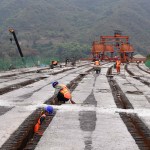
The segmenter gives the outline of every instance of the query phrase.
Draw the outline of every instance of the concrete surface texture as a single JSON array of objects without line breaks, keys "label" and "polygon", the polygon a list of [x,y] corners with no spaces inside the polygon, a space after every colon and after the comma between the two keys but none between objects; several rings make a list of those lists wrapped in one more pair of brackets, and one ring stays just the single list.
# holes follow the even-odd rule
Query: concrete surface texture
[{"label": "concrete surface texture", "polygon": [[73,99],[78,103],[74,105],[66,104],[60,107],[57,113],[52,122],[46,130],[35,150],[84,150],[82,149],[89,150],[93,149],[98,150],[124,150],[126,149],[135,150],[139,149],[134,140],[128,131],[126,127],[122,121],[120,117],[116,112],[117,110],[108,82],[106,78],[106,73],[107,69],[102,68],[102,75],[96,75],[92,73],[86,76],[79,84],[73,93]]},{"label": "concrete surface texture", "polygon": [[[78,67],[73,70],[70,70],[61,74],[60,74],[53,76],[52,75],[43,80],[41,80],[32,84],[16,90],[14,91],[9,92],[0,96],[0,106],[5,106],[6,109],[7,107],[9,111],[7,111],[2,115],[0,117],[3,120],[0,125],[0,147],[3,145],[10,136],[21,124],[36,108],[41,107],[44,102],[53,96],[54,90],[54,88],[52,88],[51,82],[56,80],[63,83],[67,84],[81,73],[90,69],[91,69],[90,65],[89,67],[82,67],[78,68]],[[73,73],[71,72],[75,72],[75,74]],[[54,70],[57,71],[57,69]]]},{"label": "concrete surface texture", "polygon": [[[101,67],[101,73],[97,74],[93,71],[86,75],[78,84],[72,93],[72,97],[76,104],[72,104],[68,103],[60,105],[53,105],[56,111],[56,114],[41,138],[36,147],[35,150],[136,150],[140,149],[120,116],[120,113],[134,114],[138,115],[148,128],[150,129],[150,88],[139,80],[134,78],[126,72],[123,63],[121,66],[121,70],[120,74],[117,74],[116,69],[112,68],[112,72],[113,78],[121,89],[123,94],[127,97],[133,107],[132,109],[122,109],[117,107],[107,76],[107,70],[115,64],[113,63],[105,63]],[[20,74],[19,70],[11,72],[4,72],[0,73],[0,81],[1,83],[0,88],[7,87],[31,79],[35,79],[40,76],[45,76],[45,79],[39,81],[1,95],[0,96],[0,117],[1,121],[0,126],[0,148],[18,128],[26,118],[36,110],[37,108],[46,106],[45,102],[53,96],[54,90],[50,83],[53,81],[57,81],[64,84],[68,84],[79,75],[84,73],[93,67],[91,64],[87,66],[77,67],[79,65],[88,63],[87,62],[77,63],[77,66],[70,70],[54,75],[49,74],[50,72],[43,71],[41,74],[31,73],[33,74]],[[142,71],[134,64],[129,64],[128,68],[136,74],[140,78],[149,82],[150,82],[150,75]],[[17,77],[4,78],[4,75],[8,75],[18,73]],[[55,68],[52,72],[59,72],[61,68]],[[21,71],[32,71],[32,67],[28,69],[30,70],[24,69]],[[140,65],[143,69],[147,69],[144,65]],[[69,68],[68,66],[63,68]],[[35,71],[37,68],[33,68]]]}]

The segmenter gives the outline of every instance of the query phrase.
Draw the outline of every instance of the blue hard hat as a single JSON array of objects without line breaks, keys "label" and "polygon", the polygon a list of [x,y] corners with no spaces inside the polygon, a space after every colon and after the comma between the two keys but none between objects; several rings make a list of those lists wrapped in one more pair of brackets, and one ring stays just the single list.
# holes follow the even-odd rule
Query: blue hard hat
[{"label": "blue hard hat", "polygon": [[52,83],[53,88],[54,87],[59,83],[56,81]]},{"label": "blue hard hat", "polygon": [[53,113],[54,110],[52,106],[46,106],[45,108],[45,112],[46,110],[49,114]]}]

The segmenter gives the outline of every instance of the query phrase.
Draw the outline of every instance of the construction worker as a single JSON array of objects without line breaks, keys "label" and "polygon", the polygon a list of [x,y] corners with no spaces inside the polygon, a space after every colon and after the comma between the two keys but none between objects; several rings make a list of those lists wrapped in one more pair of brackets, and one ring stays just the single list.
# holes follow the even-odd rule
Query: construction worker
[{"label": "construction worker", "polygon": [[116,62],[116,70],[119,75],[120,71],[121,60],[118,58]]},{"label": "construction worker", "polygon": [[45,119],[46,118],[46,114],[42,112],[41,115],[36,124],[34,127],[34,133],[36,133],[40,135],[42,135],[41,131],[40,133],[39,130],[41,125]]},{"label": "construction worker", "polygon": [[58,61],[51,61],[50,66],[51,70],[52,69],[56,66],[58,65]]},{"label": "construction worker", "polygon": [[54,110],[53,107],[48,105],[47,107],[46,105],[45,109],[44,107],[46,115],[51,114],[55,111]]},{"label": "construction worker", "polygon": [[52,63],[55,67],[58,63],[57,61],[52,61]]},{"label": "construction worker", "polygon": [[96,72],[96,74],[99,74],[101,69],[100,66],[100,61],[98,60],[97,59],[94,63],[94,68]]},{"label": "construction worker", "polygon": [[44,111],[42,111],[38,120],[35,126],[34,127],[34,133],[36,133],[40,135],[41,135],[43,134],[39,132],[40,127],[48,114],[52,114],[53,112],[54,111],[52,106],[46,106],[44,109]]},{"label": "construction worker", "polygon": [[69,62],[69,59],[67,57],[65,61],[65,65],[66,67]]},{"label": "construction worker", "polygon": [[72,99],[72,97],[70,91],[67,87],[66,85],[62,84],[60,84],[56,81],[52,83],[53,88],[55,88],[54,97],[55,101],[57,98],[58,102],[63,102],[64,103],[68,101],[70,101],[71,104],[75,104],[75,103]]}]

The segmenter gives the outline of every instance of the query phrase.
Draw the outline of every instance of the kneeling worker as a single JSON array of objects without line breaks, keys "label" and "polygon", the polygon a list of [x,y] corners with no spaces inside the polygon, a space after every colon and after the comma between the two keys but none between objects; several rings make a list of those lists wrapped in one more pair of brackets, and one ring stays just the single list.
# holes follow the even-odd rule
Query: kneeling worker
[{"label": "kneeling worker", "polygon": [[66,86],[67,85],[61,84],[60,84],[56,81],[52,83],[53,88],[55,88],[54,98],[55,97],[57,97],[58,102],[63,102],[64,103],[68,101],[70,101],[71,104],[75,104],[75,103],[72,99],[72,97],[70,91]]},{"label": "kneeling worker", "polygon": [[49,105],[45,107],[44,110],[45,111],[42,111],[38,120],[34,127],[34,133],[36,133],[40,135],[44,134],[40,132],[39,133],[40,126],[41,126],[43,122],[46,118],[47,115],[53,114],[53,110],[54,111],[52,106],[49,106]]}]

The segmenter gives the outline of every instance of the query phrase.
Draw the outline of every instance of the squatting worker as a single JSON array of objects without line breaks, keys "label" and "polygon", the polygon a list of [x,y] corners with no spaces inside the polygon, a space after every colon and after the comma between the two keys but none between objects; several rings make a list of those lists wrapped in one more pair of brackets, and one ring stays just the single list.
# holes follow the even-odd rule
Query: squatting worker
[{"label": "squatting worker", "polygon": [[55,98],[57,98],[58,102],[63,102],[64,103],[68,101],[72,102],[71,103],[71,104],[75,104],[75,103],[72,99],[72,97],[70,91],[67,87],[66,85],[62,84],[60,84],[56,81],[52,83],[53,88],[55,88],[54,97]]},{"label": "squatting worker", "polygon": [[117,73],[120,73],[120,69],[121,61],[119,58],[116,62],[116,69]]}]

